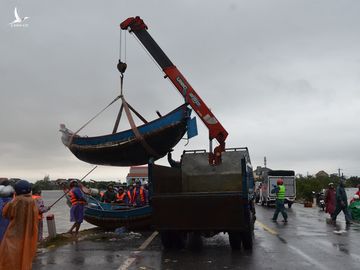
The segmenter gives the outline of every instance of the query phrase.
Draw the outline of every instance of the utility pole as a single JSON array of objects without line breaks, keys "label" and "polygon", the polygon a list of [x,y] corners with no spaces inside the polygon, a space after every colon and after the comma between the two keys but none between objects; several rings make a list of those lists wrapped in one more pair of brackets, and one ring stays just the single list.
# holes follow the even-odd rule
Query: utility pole
[{"label": "utility pole", "polygon": [[341,176],[341,173],[339,172],[343,169],[339,168],[338,169],[338,176],[340,180]]},{"label": "utility pole", "polygon": [[265,155],[264,160],[264,166],[266,169],[267,164],[267,160]]}]

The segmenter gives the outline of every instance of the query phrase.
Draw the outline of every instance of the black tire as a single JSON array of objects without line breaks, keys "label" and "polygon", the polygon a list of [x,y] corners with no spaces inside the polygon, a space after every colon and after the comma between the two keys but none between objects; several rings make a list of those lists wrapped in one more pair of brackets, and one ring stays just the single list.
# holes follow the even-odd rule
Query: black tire
[{"label": "black tire", "polygon": [[196,232],[193,232],[189,234],[189,245],[190,249],[197,251],[202,249],[203,243],[202,238],[200,233]]},{"label": "black tire", "polygon": [[176,231],[172,233],[173,243],[173,247],[177,249],[181,249],[185,248],[187,240],[187,233],[179,231]]},{"label": "black tire", "polygon": [[164,248],[167,249],[171,249],[173,245],[173,240],[172,233],[169,231],[161,231],[160,234],[161,242]]},{"label": "black tire", "polygon": [[244,250],[252,250],[253,246],[254,228],[255,219],[256,219],[254,212],[249,212],[248,223],[249,221],[249,230],[244,232],[241,232],[241,239]]},{"label": "black tire", "polygon": [[252,250],[253,246],[253,232],[251,231],[249,232],[245,232],[241,233],[241,241],[244,249],[247,250]]},{"label": "black tire", "polygon": [[232,232],[228,232],[229,238],[229,242],[232,249],[233,250],[239,250],[241,249],[242,237],[242,233],[240,232],[234,231],[230,231]]},{"label": "black tire", "polygon": [[291,208],[293,203],[292,202],[288,202],[288,208]]}]

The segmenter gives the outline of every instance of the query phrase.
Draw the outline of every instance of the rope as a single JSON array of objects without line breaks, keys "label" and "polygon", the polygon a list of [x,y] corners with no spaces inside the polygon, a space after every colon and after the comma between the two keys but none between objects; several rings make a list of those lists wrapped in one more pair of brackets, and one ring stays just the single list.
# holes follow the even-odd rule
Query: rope
[{"label": "rope", "polygon": [[122,33],[121,28],[119,34],[120,34],[119,49],[119,59],[121,59],[122,45],[121,47],[122,41]]},{"label": "rope", "polygon": [[109,107],[121,97],[119,96],[117,96],[113,101],[109,103],[106,107],[99,112],[93,117],[89,120],[79,129],[71,136],[73,137],[85,127],[92,121],[96,118]]},{"label": "rope", "polygon": [[[124,61],[126,64],[127,52],[127,33],[125,30],[124,37]],[[119,58],[121,61],[122,57],[122,43],[123,45],[122,36],[122,31],[120,28],[119,48]]]}]

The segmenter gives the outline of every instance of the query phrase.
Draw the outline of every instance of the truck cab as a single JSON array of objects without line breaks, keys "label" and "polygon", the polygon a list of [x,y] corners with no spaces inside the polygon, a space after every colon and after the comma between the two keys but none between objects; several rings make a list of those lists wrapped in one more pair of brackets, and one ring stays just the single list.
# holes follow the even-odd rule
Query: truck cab
[{"label": "truck cab", "polygon": [[276,185],[277,180],[280,178],[283,180],[285,187],[285,204],[287,204],[290,209],[296,198],[296,185],[295,172],[290,170],[269,170],[264,176],[262,185],[261,190],[261,204],[269,206],[275,204],[276,198],[276,194],[270,192]]}]

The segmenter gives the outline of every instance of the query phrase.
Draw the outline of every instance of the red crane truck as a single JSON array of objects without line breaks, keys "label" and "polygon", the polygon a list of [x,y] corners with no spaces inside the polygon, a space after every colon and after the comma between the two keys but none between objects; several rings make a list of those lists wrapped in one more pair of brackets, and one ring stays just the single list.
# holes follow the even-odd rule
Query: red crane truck
[{"label": "red crane truck", "polygon": [[[228,133],[196,92],[147,31],[148,28],[140,17],[130,17],[120,24],[120,28],[134,34],[162,69],[166,76],[179,91],[186,101],[194,110],[209,130],[209,151],[204,150],[184,151],[178,166],[172,167],[162,166],[149,162],[149,181],[152,194],[151,204],[153,208],[153,226],[160,232],[162,243],[165,248],[176,247],[183,247],[189,235],[210,237],[221,232],[228,233],[230,245],[234,249],[245,248],[252,249],[255,216],[254,199],[254,185],[252,168],[248,149],[244,147],[225,149],[225,143]],[[212,144],[213,139],[217,140],[219,145],[213,149]]]}]

